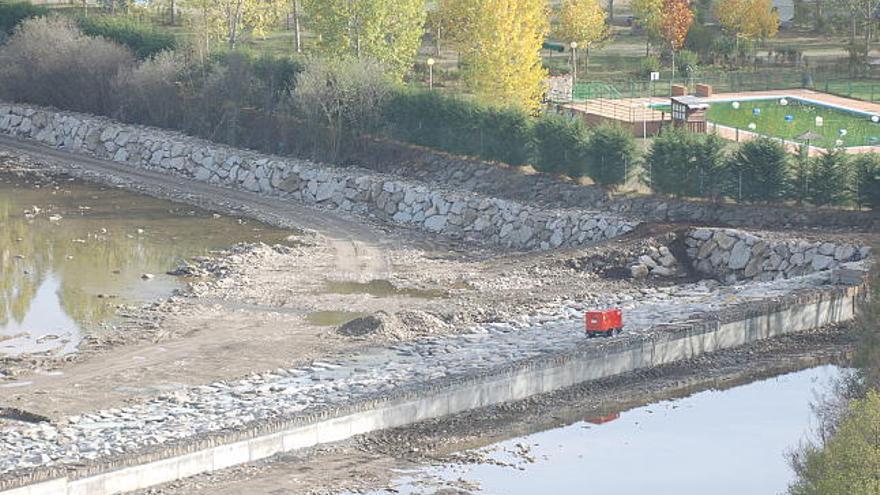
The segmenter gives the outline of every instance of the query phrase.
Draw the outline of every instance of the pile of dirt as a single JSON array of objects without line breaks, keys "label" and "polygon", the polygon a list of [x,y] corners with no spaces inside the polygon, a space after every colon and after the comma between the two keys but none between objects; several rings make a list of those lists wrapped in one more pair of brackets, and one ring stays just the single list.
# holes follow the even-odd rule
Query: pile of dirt
[{"label": "pile of dirt", "polygon": [[421,336],[430,335],[445,330],[448,325],[438,317],[422,311],[404,311],[392,314],[383,311],[379,311],[373,314],[354,319],[338,327],[336,331],[342,336],[361,338],[381,338],[395,340],[406,340]]}]

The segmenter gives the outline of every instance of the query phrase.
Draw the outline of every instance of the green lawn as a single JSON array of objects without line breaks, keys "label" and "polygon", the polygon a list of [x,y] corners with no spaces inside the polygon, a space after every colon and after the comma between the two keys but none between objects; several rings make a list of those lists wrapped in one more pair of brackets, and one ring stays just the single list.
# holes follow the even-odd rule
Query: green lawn
[{"label": "green lawn", "polygon": [[[767,100],[745,101],[739,103],[739,108],[734,108],[733,102],[720,102],[712,104],[708,112],[708,120],[717,124],[747,130],[750,124],[755,124],[755,132],[774,137],[780,137],[791,140],[808,130],[824,136],[823,140],[813,141],[812,144],[823,147],[833,147],[838,139],[842,141],[844,146],[856,146],[880,144],[880,124],[875,123],[867,116],[816,105],[789,98],[788,104],[783,106],[778,99]],[[823,126],[816,126],[816,117],[823,117]],[[786,116],[790,116],[792,121],[786,121]],[[845,130],[845,134],[841,134],[841,130]],[[759,113],[755,114],[757,108]]]}]

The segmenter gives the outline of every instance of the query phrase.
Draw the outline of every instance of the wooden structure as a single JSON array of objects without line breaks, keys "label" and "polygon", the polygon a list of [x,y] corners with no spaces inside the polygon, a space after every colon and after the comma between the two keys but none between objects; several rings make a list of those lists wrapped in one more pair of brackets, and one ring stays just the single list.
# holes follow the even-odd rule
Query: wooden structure
[{"label": "wooden structure", "polygon": [[688,131],[698,133],[705,133],[707,129],[707,110],[710,106],[699,98],[692,96],[673,96],[671,100],[672,122],[675,127],[685,127]]}]

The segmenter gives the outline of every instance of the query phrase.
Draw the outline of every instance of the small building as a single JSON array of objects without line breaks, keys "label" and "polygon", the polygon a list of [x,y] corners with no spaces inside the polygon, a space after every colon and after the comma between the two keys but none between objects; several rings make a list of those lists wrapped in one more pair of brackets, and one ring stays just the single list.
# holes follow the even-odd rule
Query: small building
[{"label": "small building", "polygon": [[705,133],[707,128],[707,109],[710,107],[699,98],[692,96],[673,96],[671,102],[672,124],[677,127],[685,127],[688,131],[698,133]]}]

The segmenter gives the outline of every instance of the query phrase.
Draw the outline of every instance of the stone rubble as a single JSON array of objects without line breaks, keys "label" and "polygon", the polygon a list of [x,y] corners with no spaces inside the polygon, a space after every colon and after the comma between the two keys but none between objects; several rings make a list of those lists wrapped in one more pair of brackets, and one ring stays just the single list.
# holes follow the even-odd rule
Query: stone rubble
[{"label": "stone rubble", "polygon": [[695,269],[700,273],[728,283],[751,280],[762,281],[785,279],[838,268],[844,263],[864,260],[869,256],[870,247],[847,243],[819,242],[808,242],[801,240],[765,238],[741,230],[727,229],[697,228],[689,231],[685,239],[688,258]]}]

